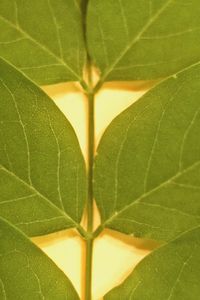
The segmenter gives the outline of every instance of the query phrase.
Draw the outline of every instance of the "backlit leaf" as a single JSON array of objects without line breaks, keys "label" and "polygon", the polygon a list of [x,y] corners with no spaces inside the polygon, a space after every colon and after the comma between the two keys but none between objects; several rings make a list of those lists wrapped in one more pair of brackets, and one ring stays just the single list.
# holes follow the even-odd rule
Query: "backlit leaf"
[{"label": "backlit leaf", "polygon": [[102,226],[140,237],[145,237],[160,240],[167,240],[191,228],[200,224],[200,141],[198,137],[200,130],[200,65],[197,64],[171,77],[154,88],[115,119],[107,129],[97,151],[95,166],[95,195],[102,219]]},{"label": "backlit leaf", "polygon": [[0,56],[13,63],[16,67],[24,72],[30,77],[40,84],[47,84],[65,81],[81,81],[82,77],[83,67],[85,63],[85,58],[84,41],[82,29],[82,16],[79,0],[59,0],[55,1],[49,0],[37,0],[33,1],[15,0],[0,0]]},{"label": "backlit leaf", "polygon": [[174,73],[195,62],[199,61],[200,57],[200,6],[198,0],[184,0],[180,1],[168,0],[142,0],[138,1],[116,0],[90,0],[89,5],[87,23],[87,35],[90,55],[95,63],[99,68],[101,72],[101,82],[115,80],[139,80],[161,78]]},{"label": "backlit leaf", "polygon": [[199,266],[200,262],[200,229],[199,227],[186,233],[157,250],[152,253],[141,262],[136,267],[130,276],[125,280],[123,284],[109,292],[104,298],[106,300],[125,300],[123,299],[135,300],[195,300],[199,299],[200,289],[199,281],[200,275],[200,270]]},{"label": "backlit leaf", "polygon": [[86,196],[86,182],[85,165],[81,151],[74,131],[65,117],[49,97],[30,81],[15,69],[2,60],[0,60],[0,173],[0,216],[4,217],[30,235],[38,235],[47,233],[70,227],[76,227],[80,221]]},{"label": "backlit leaf", "polygon": [[0,300],[23,300],[27,299],[34,300],[78,300],[79,298],[71,283],[64,274],[48,257],[19,231],[0,217]]}]

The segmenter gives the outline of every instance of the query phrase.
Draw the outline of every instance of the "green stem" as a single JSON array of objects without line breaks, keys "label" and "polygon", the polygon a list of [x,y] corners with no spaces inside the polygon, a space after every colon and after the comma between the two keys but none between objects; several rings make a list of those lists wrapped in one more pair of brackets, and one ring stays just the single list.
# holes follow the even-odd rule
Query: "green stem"
[{"label": "green stem", "polygon": [[86,241],[86,274],[85,278],[86,282],[85,289],[85,300],[91,300],[92,298],[92,266],[93,248],[93,239],[90,239]]},{"label": "green stem", "polygon": [[87,213],[87,228],[88,238],[86,241],[86,264],[85,277],[86,281],[85,292],[85,300],[91,300],[92,298],[91,294],[92,280],[92,258],[93,242],[93,238],[92,234],[93,230],[93,173],[94,151],[95,132],[94,117],[94,94],[89,92],[88,97],[88,190]]},{"label": "green stem", "polygon": [[88,98],[88,202],[87,209],[88,222],[87,231],[92,234],[93,228],[93,171],[94,153],[94,142],[95,136],[94,138],[95,133],[94,122],[94,95],[89,93]]},{"label": "green stem", "polygon": [[103,231],[105,226],[102,224],[98,226],[95,231],[94,230],[92,237],[93,235],[93,239],[97,238]]}]

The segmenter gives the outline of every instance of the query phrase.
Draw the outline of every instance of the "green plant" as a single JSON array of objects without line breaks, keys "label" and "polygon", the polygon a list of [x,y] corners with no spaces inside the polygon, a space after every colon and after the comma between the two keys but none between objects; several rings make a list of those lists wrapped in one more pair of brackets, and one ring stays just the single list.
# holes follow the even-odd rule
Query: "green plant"
[{"label": "green plant", "polygon": [[[199,300],[200,220],[200,142],[198,138],[200,126],[200,66],[199,62],[200,56],[200,10],[199,1],[157,0],[148,1],[114,0],[60,0],[12,1],[1,0],[0,5],[0,95],[1,99],[0,122],[0,238],[0,299],[78,299],[78,295],[67,278],[28,238],[74,227],[87,243],[85,283],[85,300],[91,300],[92,249],[94,240],[104,229],[108,228],[138,237],[162,241],[163,245],[142,261],[124,283],[107,294],[104,299],[172,300],[176,299]],[[94,98],[105,81],[150,80],[158,80],[149,92],[115,119],[107,129],[95,154],[94,149]],[[37,85],[50,84],[66,81],[78,81],[83,92],[87,96],[88,110],[88,172],[75,134],[70,124],[49,98]],[[101,225],[93,231],[93,200],[94,196],[101,215]],[[85,205],[87,210],[87,229],[83,228],[80,223]],[[94,82],[93,69],[94,65],[99,75],[98,82]]]}]

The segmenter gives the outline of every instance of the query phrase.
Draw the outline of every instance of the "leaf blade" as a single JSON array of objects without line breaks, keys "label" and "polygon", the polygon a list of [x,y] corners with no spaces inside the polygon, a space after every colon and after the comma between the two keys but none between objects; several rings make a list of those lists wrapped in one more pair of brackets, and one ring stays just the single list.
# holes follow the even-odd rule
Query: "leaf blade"
[{"label": "leaf blade", "polygon": [[48,257],[19,231],[0,217],[1,248],[0,253],[0,294],[3,299],[13,299],[13,296],[18,299],[61,299],[79,299],[77,294],[71,283],[67,278]]},{"label": "leaf blade", "polygon": [[198,133],[200,107],[198,103],[199,85],[199,63],[160,83],[154,88],[114,120],[106,131],[98,148],[94,171],[94,182],[95,198],[100,209],[103,226],[129,234],[159,240],[168,240],[185,231],[198,225],[200,221],[199,214],[199,184],[198,180],[199,168],[199,146],[194,135]]},{"label": "leaf blade", "polygon": [[[59,229],[73,227],[78,227],[82,215],[86,193],[86,180],[85,165],[78,141],[73,129],[67,120],[48,96],[19,72],[1,59],[1,105],[0,122],[1,128],[0,133],[1,145],[0,156],[1,172],[0,183],[2,192],[0,201],[1,211],[1,216],[16,224],[28,234],[33,235],[44,234]],[[12,208],[13,204],[20,213],[16,214]]]},{"label": "leaf blade", "polygon": [[154,251],[138,264],[135,269],[131,274],[124,282],[124,283],[117,287],[107,294],[104,298],[106,300],[116,299],[116,295],[120,299],[138,299],[153,300],[151,299],[166,300],[185,299],[192,300],[198,298],[199,292],[198,278],[199,276],[199,270],[197,262],[200,260],[199,251],[200,247],[199,238],[200,229],[198,227],[185,233],[174,240]]},{"label": "leaf blade", "polygon": [[[118,80],[150,80],[165,77],[175,73],[193,63],[197,62],[199,59],[198,41],[199,37],[198,33],[200,26],[197,16],[199,13],[198,1],[194,0],[189,4],[185,1],[182,3],[169,0],[161,1],[151,1],[129,2],[121,0],[102,1],[92,0],[89,4],[87,22],[87,37],[90,55],[97,66],[100,70],[101,74],[100,82]],[[97,26],[92,25],[96,22]]]},{"label": "leaf blade", "polygon": [[[0,35],[0,54],[3,58],[12,63],[31,78],[40,84],[49,84],[64,81],[82,81],[82,72],[85,62],[85,56],[84,41],[82,29],[82,18],[81,11],[78,4],[71,0],[66,3],[66,1],[60,0],[55,3],[50,0],[46,1],[36,1],[30,4],[19,1],[11,1],[9,8],[5,0],[1,2],[0,11],[1,9],[0,21],[2,29]],[[40,20],[38,23],[38,16]]]}]

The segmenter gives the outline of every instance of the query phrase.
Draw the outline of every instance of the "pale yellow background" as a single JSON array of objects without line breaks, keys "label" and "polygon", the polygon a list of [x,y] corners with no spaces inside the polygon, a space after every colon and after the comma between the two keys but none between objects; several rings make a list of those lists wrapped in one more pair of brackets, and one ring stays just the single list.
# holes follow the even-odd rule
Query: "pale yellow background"
[{"label": "pale yellow background", "polygon": [[[94,245],[93,268],[93,300],[97,300],[102,299],[103,295],[115,286],[124,280],[138,262],[157,245],[153,242],[135,239],[118,233],[107,230],[96,239]],[[84,273],[83,275],[84,266],[85,244],[74,230],[69,230],[46,236],[48,237],[33,238],[34,242],[46,252],[67,275],[70,279],[83,300],[84,282]],[[105,129],[113,119],[118,114],[144,94],[144,87],[140,84],[126,83],[120,84],[108,84],[97,94],[95,105],[96,112],[95,116],[96,120],[96,145],[97,145]],[[67,83],[69,84],[60,84],[43,88],[54,100],[57,105],[64,113],[73,126],[77,134],[84,155],[86,158],[86,137],[87,139],[86,124],[87,113],[86,106],[86,100],[76,84]],[[95,207],[95,226],[99,221],[99,215]]]}]

